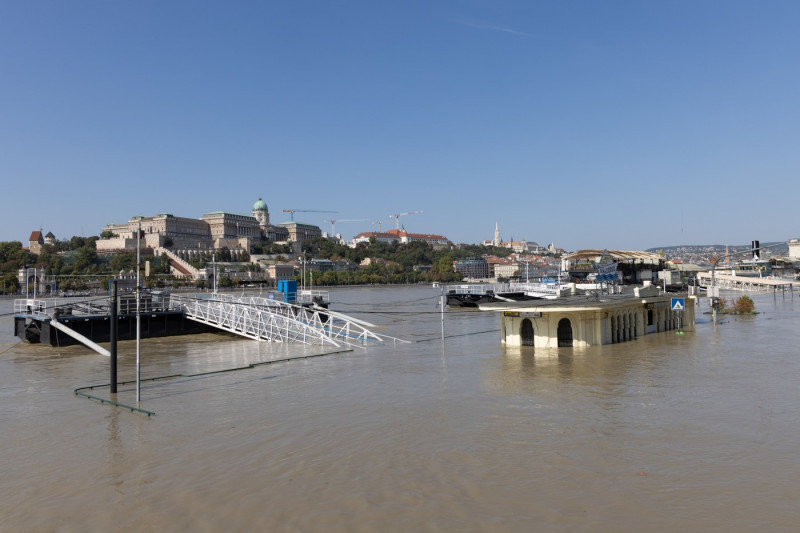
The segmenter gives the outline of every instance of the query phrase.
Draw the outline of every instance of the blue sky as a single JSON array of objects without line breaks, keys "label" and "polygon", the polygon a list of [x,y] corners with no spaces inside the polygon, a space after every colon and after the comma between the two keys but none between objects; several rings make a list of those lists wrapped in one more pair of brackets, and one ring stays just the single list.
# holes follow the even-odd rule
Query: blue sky
[{"label": "blue sky", "polygon": [[[399,219],[408,231],[443,234],[456,243],[491,239],[497,221],[504,239],[525,239],[573,250],[581,248],[641,249],[678,244],[738,244],[800,237],[798,214],[800,155],[800,3],[791,1],[421,1],[32,1],[0,2],[0,174],[3,184],[0,241],[21,240],[40,227],[60,238],[99,234],[105,224],[165,212],[193,218],[217,210],[248,214],[259,196],[267,202],[273,223],[289,220],[283,209],[337,211],[333,213],[296,213],[295,218],[331,230],[325,219],[368,219],[393,228],[392,213],[423,211]],[[341,222],[335,228],[346,237],[378,228],[366,222]]]}]

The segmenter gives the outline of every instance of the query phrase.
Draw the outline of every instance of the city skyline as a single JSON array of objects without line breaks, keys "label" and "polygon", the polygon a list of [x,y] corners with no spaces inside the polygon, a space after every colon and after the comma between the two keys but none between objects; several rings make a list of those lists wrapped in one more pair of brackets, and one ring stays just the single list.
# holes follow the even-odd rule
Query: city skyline
[{"label": "city skyline", "polygon": [[[0,173],[6,186],[0,241],[26,240],[32,230],[52,231],[59,239],[100,234],[104,225],[165,212],[196,218],[213,211],[247,214],[255,198],[263,197],[275,223],[288,221],[291,208],[300,220],[330,231],[329,219],[366,219],[394,229],[393,213],[422,211],[399,219],[408,232],[442,234],[455,243],[490,241],[497,221],[504,240],[525,239],[570,250],[585,248],[639,249],[686,244],[736,244],[787,240],[798,235],[794,206],[800,158],[796,150],[800,78],[795,66],[800,44],[794,25],[800,6],[791,2],[669,3],[406,2],[399,5],[241,2],[236,5],[186,2],[80,3],[18,3],[0,8],[0,63],[5,71],[0,96],[6,103],[0,128]],[[378,228],[377,224],[336,222],[336,231],[346,238]]]}]

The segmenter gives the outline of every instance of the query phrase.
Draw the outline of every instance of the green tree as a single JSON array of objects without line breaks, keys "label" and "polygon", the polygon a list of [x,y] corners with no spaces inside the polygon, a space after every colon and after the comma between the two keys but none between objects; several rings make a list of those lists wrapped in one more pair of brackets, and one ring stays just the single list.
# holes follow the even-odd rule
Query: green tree
[{"label": "green tree", "polygon": [[75,267],[79,270],[85,270],[96,263],[97,259],[97,255],[95,249],[89,245],[85,245],[77,250],[77,253],[75,259]]},{"label": "green tree", "polygon": [[2,277],[2,288],[3,294],[12,294],[17,292],[20,287],[17,275],[13,272],[7,272],[9,273],[0,274]]},{"label": "green tree", "polygon": [[136,257],[133,251],[126,251],[121,253],[114,255],[109,264],[112,273],[116,273],[122,270],[127,270],[135,269],[136,263]]}]

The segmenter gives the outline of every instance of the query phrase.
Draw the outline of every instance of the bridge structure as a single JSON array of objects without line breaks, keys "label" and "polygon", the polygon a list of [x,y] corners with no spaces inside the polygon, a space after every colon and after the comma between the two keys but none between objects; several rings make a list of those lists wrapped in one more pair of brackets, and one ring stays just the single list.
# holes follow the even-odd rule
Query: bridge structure
[{"label": "bridge structure", "polygon": [[[792,292],[796,283],[788,280],[776,279],[769,277],[759,277],[739,276],[717,272],[713,274],[714,285],[723,289],[737,290],[751,292],[789,291]],[[712,271],[699,273],[696,276],[698,284],[706,287],[711,286],[712,280]]]},{"label": "bridge structure", "polygon": [[373,324],[314,305],[305,306],[263,297],[214,294],[191,295],[171,295],[171,306],[183,308],[186,318],[252,339],[264,341],[327,345],[338,347],[342,345],[364,347],[370,344],[383,344],[383,339],[369,329]]}]

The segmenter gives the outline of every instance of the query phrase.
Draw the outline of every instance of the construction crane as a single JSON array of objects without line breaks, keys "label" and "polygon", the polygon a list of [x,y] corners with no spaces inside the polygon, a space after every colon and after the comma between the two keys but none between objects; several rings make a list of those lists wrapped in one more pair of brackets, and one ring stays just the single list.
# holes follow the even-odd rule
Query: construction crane
[{"label": "construction crane", "polygon": [[377,224],[379,227],[379,229],[378,233],[382,233],[381,224],[382,226],[383,221],[372,221],[371,224],[373,225]]},{"label": "construction crane", "polygon": [[411,212],[407,212],[389,215],[391,217],[395,218],[396,224],[396,229],[399,230],[399,217],[408,215],[419,214],[423,212],[421,211],[413,211]]},{"label": "construction crane", "polygon": [[297,212],[305,212],[328,213],[337,213],[337,211],[314,210],[291,209],[283,209],[282,212],[289,212],[291,221],[294,221],[294,213]]},{"label": "construction crane", "polygon": [[344,220],[330,219],[332,220],[327,220],[323,222],[331,223],[331,236],[335,235],[335,223],[340,222],[359,222],[366,221],[366,219],[342,219]]}]

